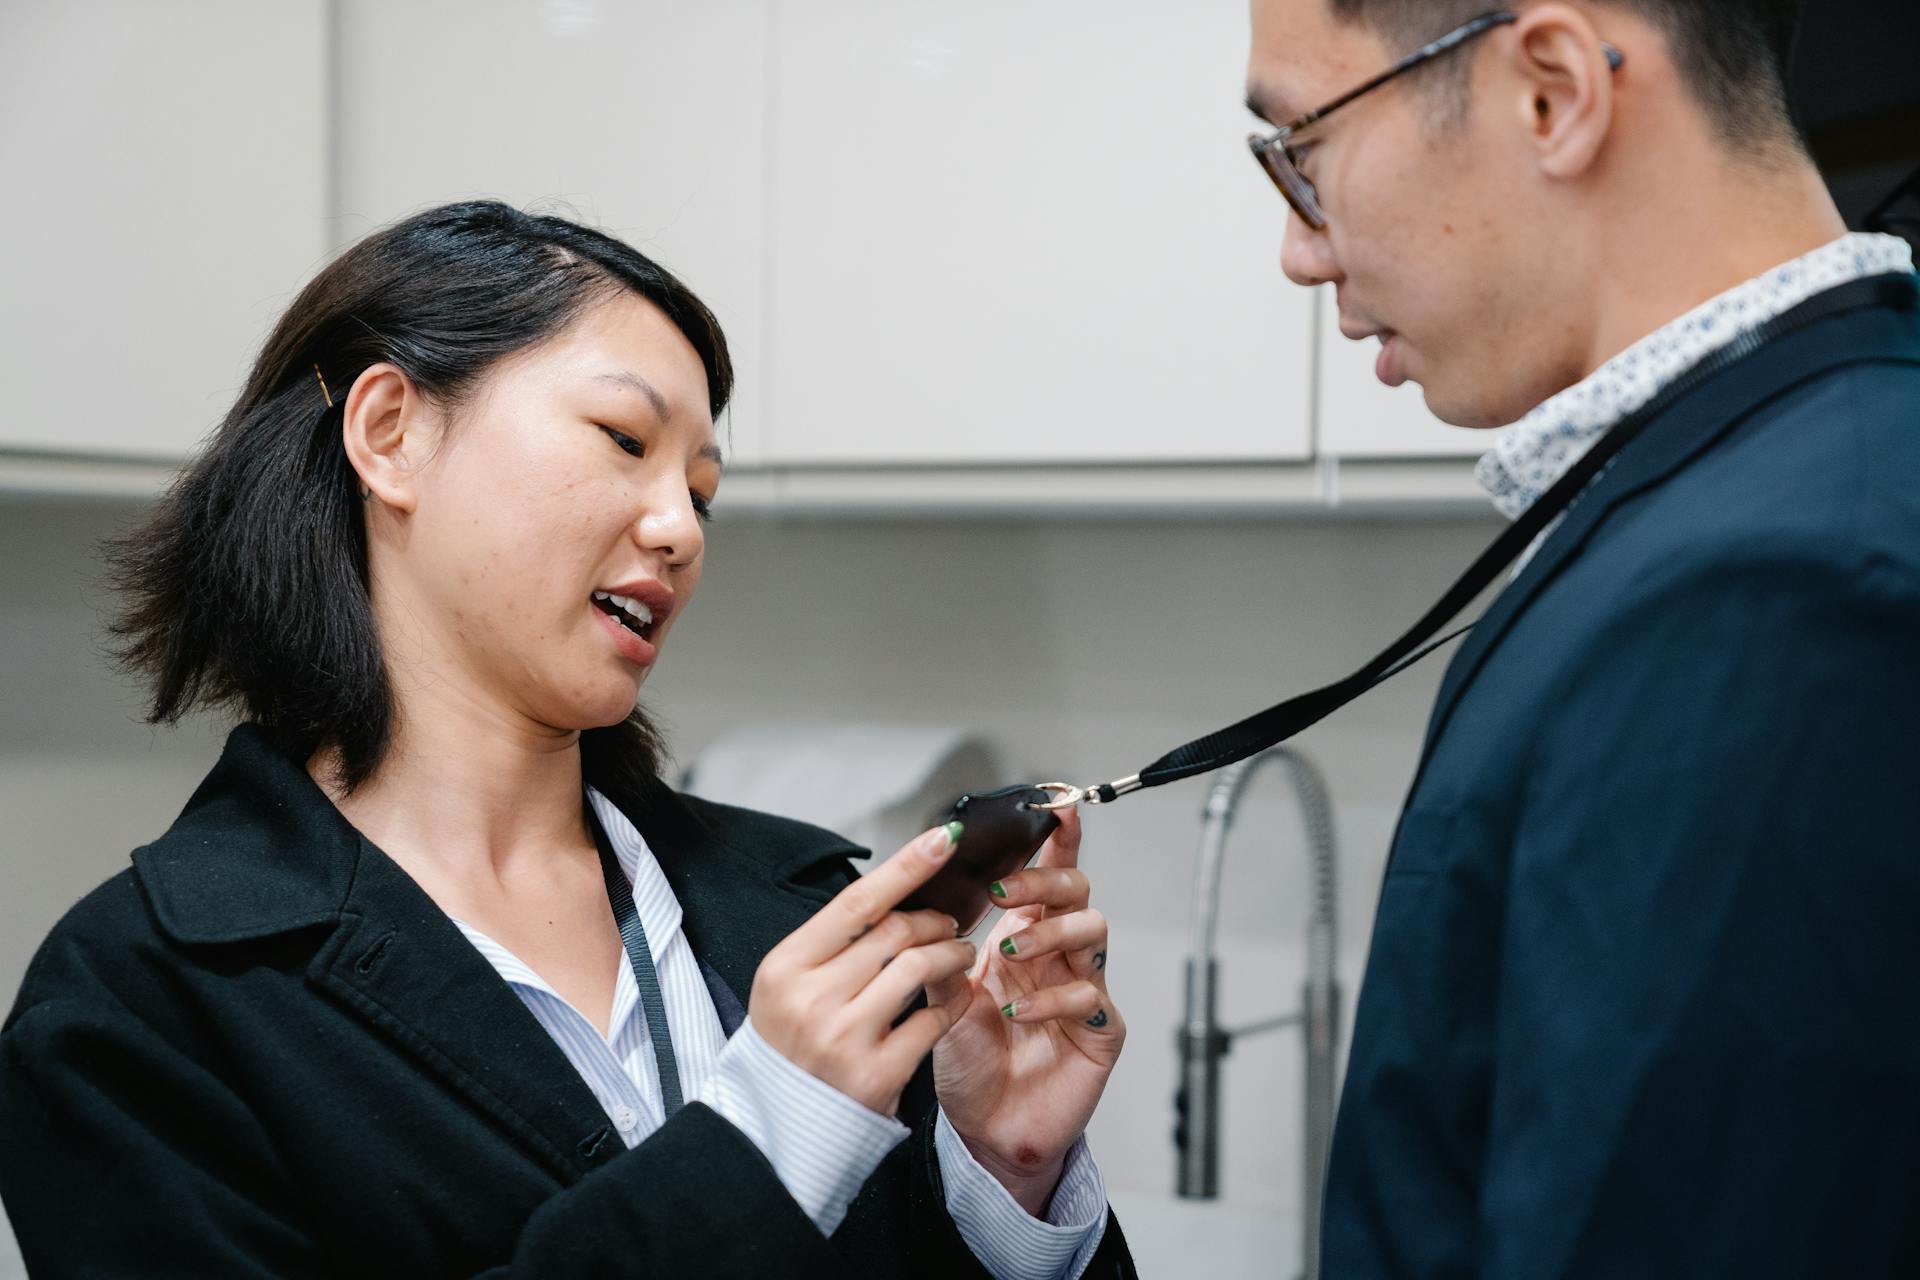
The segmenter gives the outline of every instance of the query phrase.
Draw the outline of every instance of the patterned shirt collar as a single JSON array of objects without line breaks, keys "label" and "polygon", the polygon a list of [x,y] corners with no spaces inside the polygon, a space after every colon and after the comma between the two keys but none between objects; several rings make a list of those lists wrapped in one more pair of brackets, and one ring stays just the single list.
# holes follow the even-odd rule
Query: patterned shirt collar
[{"label": "patterned shirt collar", "polygon": [[1551,397],[1502,433],[1496,446],[1479,461],[1475,476],[1503,515],[1516,520],[1616,423],[1640,408],[1702,359],[1816,294],[1856,279],[1914,269],[1912,250],[1904,240],[1890,235],[1850,233],[1719,295],[1630,346],[1579,383]]}]

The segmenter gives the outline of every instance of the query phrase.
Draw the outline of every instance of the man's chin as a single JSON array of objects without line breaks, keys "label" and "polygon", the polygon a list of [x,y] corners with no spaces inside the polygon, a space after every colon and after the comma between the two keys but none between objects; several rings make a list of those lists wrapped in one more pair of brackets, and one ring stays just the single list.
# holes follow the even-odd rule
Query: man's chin
[{"label": "man's chin", "polygon": [[1459,388],[1449,387],[1443,378],[1419,382],[1428,411],[1440,421],[1454,427],[1477,430],[1489,430],[1507,426],[1518,418],[1519,414],[1509,415],[1501,405],[1491,397],[1462,392]]}]

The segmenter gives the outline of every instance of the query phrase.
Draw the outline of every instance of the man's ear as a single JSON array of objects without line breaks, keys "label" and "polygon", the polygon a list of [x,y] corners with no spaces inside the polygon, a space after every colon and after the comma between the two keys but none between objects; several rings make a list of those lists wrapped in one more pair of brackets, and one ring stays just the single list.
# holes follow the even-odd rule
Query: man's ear
[{"label": "man's ear", "polygon": [[1515,24],[1511,55],[1518,123],[1533,146],[1542,173],[1557,179],[1577,178],[1589,170],[1600,154],[1614,123],[1614,73],[1604,41],[1583,12],[1568,4],[1548,3],[1524,10]]},{"label": "man's ear", "polygon": [[417,473],[431,446],[432,416],[414,384],[396,365],[381,361],[370,366],[357,377],[348,394],[343,415],[343,445],[365,497],[400,511],[411,512],[417,504]]}]

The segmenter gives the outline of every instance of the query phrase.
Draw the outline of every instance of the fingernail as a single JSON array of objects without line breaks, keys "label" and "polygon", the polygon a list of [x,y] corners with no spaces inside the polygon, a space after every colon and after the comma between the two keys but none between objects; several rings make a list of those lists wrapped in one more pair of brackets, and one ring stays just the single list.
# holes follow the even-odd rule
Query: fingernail
[{"label": "fingernail", "polygon": [[1007,891],[1002,881],[995,881],[989,887],[990,894],[994,897],[999,898],[1003,898],[1007,896]]},{"label": "fingernail", "polygon": [[947,844],[950,847],[957,844],[964,831],[964,824],[958,820],[947,823],[944,828]]},{"label": "fingernail", "polygon": [[1021,1002],[1017,1001],[1013,1001],[1001,1006],[1001,1012],[1008,1018],[1013,1018],[1021,1011]]},{"label": "fingernail", "polygon": [[956,937],[961,933],[960,922],[955,918],[948,916],[954,933]]},{"label": "fingernail", "polygon": [[1018,948],[1014,937],[1010,936],[1005,938],[1000,942],[999,946],[1002,953],[1008,956],[1015,956],[1018,952]]}]

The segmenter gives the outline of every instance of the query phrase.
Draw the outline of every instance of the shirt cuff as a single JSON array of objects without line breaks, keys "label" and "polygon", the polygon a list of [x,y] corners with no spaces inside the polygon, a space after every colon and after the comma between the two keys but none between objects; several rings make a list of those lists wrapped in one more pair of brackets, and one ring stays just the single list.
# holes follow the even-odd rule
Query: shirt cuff
[{"label": "shirt cuff", "polygon": [[976,1161],[941,1108],[936,1123],[935,1144],[949,1215],[974,1256],[997,1280],[1078,1280],[1101,1243],[1108,1216],[1107,1194],[1102,1175],[1091,1156],[1083,1135],[1068,1152],[1062,1176],[1042,1221],[1030,1215],[998,1180]]},{"label": "shirt cuff", "polygon": [[769,1161],[784,1187],[823,1234],[830,1237],[842,1222],[854,1197],[885,1156],[910,1133],[898,1120],[877,1113],[794,1064],[759,1036],[749,1017],[724,1046],[698,1099],[743,1132]]}]

